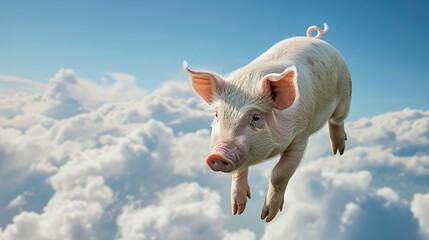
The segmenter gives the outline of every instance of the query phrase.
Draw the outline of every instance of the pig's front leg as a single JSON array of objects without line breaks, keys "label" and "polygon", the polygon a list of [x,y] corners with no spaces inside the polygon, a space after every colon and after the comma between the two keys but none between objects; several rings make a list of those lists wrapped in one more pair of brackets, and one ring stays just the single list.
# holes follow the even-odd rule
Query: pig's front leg
[{"label": "pig's front leg", "polygon": [[251,198],[249,185],[248,184],[248,168],[246,168],[246,169],[242,171],[238,171],[232,174],[231,193],[231,200],[232,214],[236,215],[236,213],[240,214],[244,211],[247,201],[247,196],[249,199]]},{"label": "pig's front leg", "polygon": [[298,140],[294,140],[281,155],[279,162],[275,166],[272,171],[269,187],[261,215],[261,220],[266,218],[266,222],[269,222],[275,217],[279,210],[281,211],[283,207],[285,190],[288,183],[293,174],[302,158],[306,145],[307,145],[308,137]]}]

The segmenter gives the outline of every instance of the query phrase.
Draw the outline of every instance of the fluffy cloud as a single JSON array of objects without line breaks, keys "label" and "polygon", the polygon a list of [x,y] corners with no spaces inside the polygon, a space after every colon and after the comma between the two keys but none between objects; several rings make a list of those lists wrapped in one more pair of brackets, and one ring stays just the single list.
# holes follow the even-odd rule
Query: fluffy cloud
[{"label": "fluffy cloud", "polygon": [[34,93],[41,92],[46,88],[46,84],[30,79],[23,78],[21,77],[4,75],[0,75],[0,94],[3,95],[12,95],[17,93],[22,92]]},{"label": "fluffy cloud", "polygon": [[[272,224],[267,225],[262,239],[283,239],[285,235],[295,239],[331,239],[335,238],[344,239],[378,239],[383,236],[389,236],[403,238],[411,235],[415,239],[421,239],[417,233],[418,226],[411,213],[408,204],[404,201],[398,201],[394,192],[384,189],[378,190],[371,187],[371,175],[368,171],[350,172],[321,171],[311,163],[304,166],[298,171],[286,194],[284,213],[279,215]],[[396,218],[402,221],[391,220]]]},{"label": "fluffy cloud", "polygon": [[[321,162],[320,165],[326,168],[334,168],[340,170],[351,170],[377,166],[398,167],[408,172],[412,172],[418,175],[429,175],[429,142],[428,138],[429,126],[429,111],[405,109],[403,111],[388,113],[374,117],[370,119],[364,118],[357,121],[346,124],[346,132],[349,137],[346,146],[347,150],[344,157],[335,159],[322,151],[316,153],[310,150],[310,154],[307,155],[307,159],[315,160]],[[330,138],[326,128],[316,136],[312,146],[316,144],[326,145],[326,140]],[[324,148],[326,152],[330,149]]]},{"label": "fluffy cloud", "polygon": [[[363,119],[346,124],[346,129],[349,139],[346,145],[346,153],[342,156],[330,156],[329,153],[309,151],[304,161],[292,179],[286,193],[285,204],[285,213],[280,215],[273,223],[266,226],[262,239],[281,239],[285,236],[289,236],[293,239],[373,239],[388,238],[401,239],[405,238],[422,239],[423,235],[418,234],[419,229],[424,233],[427,228],[424,208],[429,202],[422,194],[415,195],[410,209],[409,199],[413,197],[414,192],[409,189],[420,189],[429,182],[429,165],[428,140],[429,112],[406,109],[400,112],[387,113],[370,119]],[[319,150],[321,145],[326,145],[325,152],[329,151],[329,136],[326,128],[313,138],[309,145],[309,150],[314,146]]]},{"label": "fluffy cloud", "polygon": [[252,240],[256,239],[256,237],[255,233],[247,229],[241,229],[236,232],[228,232],[226,231],[223,239],[226,240],[240,240],[244,239],[248,240]]},{"label": "fluffy cloud", "polygon": [[224,216],[219,205],[220,197],[218,193],[208,188],[203,188],[198,184],[194,182],[184,182],[172,188],[168,188],[162,192],[158,194],[158,200],[156,204],[142,207],[142,202],[131,197],[129,198],[130,202],[123,207],[121,214],[117,217],[118,233],[118,239],[191,239],[195,238],[204,239],[222,239],[226,240],[243,239],[255,240],[255,233],[247,229],[241,229],[235,232],[230,232],[223,229],[223,224]]},{"label": "fluffy cloud", "polygon": [[[113,84],[106,84],[106,78],[102,78],[102,84],[100,85],[86,79],[80,78],[73,84],[69,84],[69,89],[68,90],[73,97],[79,100],[79,102],[86,106],[98,106],[105,103],[113,103],[132,100],[133,99],[140,99],[144,96],[145,92],[141,88],[137,87],[135,77],[131,75],[122,73],[109,73],[108,76],[113,79]],[[74,72],[71,72],[72,75],[75,75]],[[57,79],[60,76],[56,76]]]},{"label": "fluffy cloud", "polygon": [[217,193],[206,188],[202,188],[196,183],[183,183],[173,188],[169,188],[160,193],[159,200],[157,205],[151,205],[141,208],[137,207],[142,203],[139,201],[132,201],[132,203],[123,207],[123,212],[117,217],[118,231],[121,239],[193,239],[198,233],[198,238],[205,239],[221,239],[223,236],[222,211],[219,205],[220,197]]},{"label": "fluffy cloud", "polygon": [[414,195],[413,200],[411,203],[411,210],[413,213],[415,218],[417,218],[419,222],[420,230],[423,234],[425,234],[429,239],[429,193],[425,194],[424,194],[419,193]]},{"label": "fluffy cloud", "polygon": [[99,176],[94,178],[89,178],[83,186],[77,186],[67,191],[57,191],[53,197],[49,201],[42,214],[24,211],[13,218],[13,223],[8,225],[0,235],[1,239],[92,239],[91,226],[99,220],[103,214],[103,210],[112,199],[112,191],[104,185],[104,180]]},{"label": "fluffy cloud", "polygon": [[107,74],[114,81],[111,85],[106,78],[99,84],[80,77],[72,70],[62,70],[50,80],[42,93],[22,93],[0,97],[0,206],[0,239],[163,239],[182,239],[191,237],[209,239],[291,239],[373,239],[388,238],[421,239],[427,236],[429,198],[427,192],[429,177],[429,111],[407,109],[347,123],[348,140],[344,156],[331,156],[327,127],[311,138],[304,160],[289,184],[285,198],[285,207],[273,222],[264,225],[259,216],[267,188],[269,175],[275,160],[252,167],[249,176],[252,198],[242,216],[231,216],[229,206],[229,176],[208,171],[204,161],[209,145],[209,126],[213,115],[206,111],[186,82],[168,82],[149,94],[135,86],[135,77],[125,74]]},{"label": "fluffy cloud", "polygon": [[348,203],[345,207],[345,209],[342,215],[341,216],[341,223],[340,230],[343,232],[345,229],[345,225],[352,225],[353,223],[354,217],[358,214],[361,209],[360,209],[359,205],[358,205],[354,203]]},{"label": "fluffy cloud", "polygon": [[[133,100],[124,102],[119,94],[110,102],[94,108],[99,102],[89,97],[89,92],[100,92],[102,96],[112,95],[112,91],[122,91],[134,82],[133,76],[115,74],[111,77],[127,79],[126,84],[117,84],[112,86],[110,92],[103,87],[79,78],[72,70],[61,70],[50,82],[45,92],[39,95],[25,94],[3,97],[4,107],[0,129],[1,167],[1,189],[2,217],[18,212],[13,218],[8,220],[3,217],[2,222],[9,222],[0,233],[0,239],[89,239],[103,233],[92,229],[101,221],[115,223],[117,217],[124,216],[128,200],[131,196],[146,206],[157,197],[157,193],[167,187],[203,172],[204,161],[199,160],[208,153],[209,133],[206,127],[212,115],[204,111],[192,94],[182,89],[182,99],[173,99],[170,94],[178,86],[174,84],[167,84],[150,95],[137,97]],[[219,205],[219,196],[212,190],[190,183],[186,189],[198,191],[208,196],[193,200],[196,205],[201,204],[200,211],[209,218],[213,217],[219,225],[219,238],[223,237],[223,217]],[[165,190],[167,195],[176,194],[174,198],[161,197],[161,210],[169,199],[176,199],[183,191],[177,190]],[[28,196],[29,189],[40,188],[40,184],[51,189],[38,196]],[[209,204],[214,209],[213,213],[205,211]],[[31,202],[34,200],[43,202],[37,207]],[[129,226],[118,223],[118,230]],[[134,96],[125,90],[128,100]],[[183,203],[195,196],[191,194]],[[241,234],[225,231],[225,234]],[[199,232],[188,231],[194,235]],[[183,218],[189,213],[183,212]],[[35,107],[29,109],[27,104]],[[137,89],[136,93],[144,92]],[[115,237],[114,232],[109,238]],[[249,234],[248,230],[242,234]],[[195,215],[190,220],[199,216]]]},{"label": "fluffy cloud", "polygon": [[6,206],[9,208],[15,207],[19,207],[25,204],[26,202],[24,197],[22,196],[24,195],[18,195],[17,197],[10,201],[10,203]]},{"label": "fluffy cloud", "polygon": [[[207,147],[210,143],[209,139],[209,132],[204,129],[198,131],[194,133],[189,133],[179,137],[180,138],[176,138],[170,149],[173,168],[175,173],[181,175],[194,176],[196,172],[204,167],[204,161],[197,161],[194,159],[198,159],[202,156],[206,156],[210,153]],[[196,143],[200,143],[200,147],[195,147]],[[188,150],[193,149],[193,152]]]},{"label": "fluffy cloud", "polygon": [[[134,76],[126,74],[114,73],[108,75],[114,79],[114,83],[110,85],[104,84],[100,85],[86,79],[78,77],[73,70],[61,69],[48,83],[45,90],[42,94],[32,94],[20,93],[10,96],[2,96],[0,99],[0,119],[6,123],[2,125],[25,127],[36,123],[45,117],[56,119],[65,119],[88,111],[87,107],[94,107],[102,104],[140,99],[144,96],[144,91],[136,86]],[[23,82],[35,82],[30,79]],[[16,77],[12,79],[20,79]]]},{"label": "fluffy cloud", "polygon": [[383,206],[388,207],[392,203],[398,202],[399,200],[399,196],[395,191],[388,187],[384,187],[382,188],[377,190],[376,193],[379,196],[383,197],[387,200],[385,205]]}]

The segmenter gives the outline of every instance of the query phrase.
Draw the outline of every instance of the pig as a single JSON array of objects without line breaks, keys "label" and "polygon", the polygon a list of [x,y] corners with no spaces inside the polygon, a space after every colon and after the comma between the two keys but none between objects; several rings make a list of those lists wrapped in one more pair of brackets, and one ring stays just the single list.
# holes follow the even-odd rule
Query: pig
[{"label": "pig", "polygon": [[[183,68],[189,74],[191,84],[194,90],[214,111],[214,119],[212,123],[210,154],[205,161],[211,170],[232,174],[231,195],[232,214],[241,214],[246,207],[247,199],[251,197],[248,181],[248,168],[263,161],[281,155],[272,171],[264,204],[262,210],[261,219],[270,222],[283,207],[286,186],[297,168],[303,156],[309,137],[328,123],[332,151],[334,155],[338,152],[342,156],[347,138],[344,126],[344,121],[349,113],[351,100],[351,78],[347,63],[339,51],[325,41],[318,38],[329,29],[325,22],[323,30],[315,26],[309,27],[306,37],[292,37],[279,42],[247,65],[223,76],[213,71],[196,71],[189,68],[187,62],[183,61]],[[311,36],[311,30],[318,30],[316,38]]]}]

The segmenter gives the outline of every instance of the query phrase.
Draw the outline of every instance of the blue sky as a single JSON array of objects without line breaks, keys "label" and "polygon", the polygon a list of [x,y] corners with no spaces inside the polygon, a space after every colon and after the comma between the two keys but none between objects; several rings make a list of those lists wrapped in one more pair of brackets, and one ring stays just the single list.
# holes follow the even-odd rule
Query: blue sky
[{"label": "blue sky", "polygon": [[[167,80],[182,80],[187,78],[181,67],[182,61],[186,59],[192,67],[198,67],[226,73],[246,64],[277,42],[287,37],[304,35],[308,26],[328,23],[330,30],[322,38],[337,48],[348,61],[353,81],[353,100],[350,120],[394,110],[399,110],[405,107],[428,109],[427,91],[429,87],[427,79],[429,47],[426,40],[429,36],[427,13],[429,6],[428,1],[292,1],[98,1],[9,1],[1,3],[0,14],[0,75],[17,76],[46,83],[60,68],[70,68],[75,70],[79,76],[97,81],[107,73],[116,72],[131,74],[136,77],[139,86],[150,91],[158,87]],[[9,83],[0,83],[4,87],[14,87]]]},{"label": "blue sky", "polygon": [[[427,13],[429,5],[426,1],[95,1],[2,1],[0,8],[0,239],[159,239],[243,239],[330,239],[429,239],[429,124],[428,77],[429,34]],[[284,210],[269,225],[259,219],[275,159],[249,168],[249,182],[252,196],[242,216],[232,216],[230,212],[230,175],[211,172],[204,161],[209,153],[211,113],[200,105],[201,100],[191,90],[182,67],[183,60],[187,60],[191,68],[209,69],[225,74],[248,63],[279,41],[292,36],[303,36],[310,25],[322,26],[325,21],[329,26],[329,31],[321,37],[338,49],[344,56],[350,67],[353,84],[352,108],[345,125],[348,139],[344,156],[332,156],[326,127],[310,138],[304,158],[286,190]]]}]

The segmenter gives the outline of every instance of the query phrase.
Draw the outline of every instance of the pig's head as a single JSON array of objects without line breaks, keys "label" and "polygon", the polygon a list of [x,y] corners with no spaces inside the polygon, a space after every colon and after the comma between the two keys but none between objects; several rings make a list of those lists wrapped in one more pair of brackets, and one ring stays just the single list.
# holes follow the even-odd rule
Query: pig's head
[{"label": "pig's head", "polygon": [[205,160],[212,171],[232,172],[248,167],[272,156],[282,145],[279,140],[281,133],[279,127],[278,110],[284,110],[292,105],[296,95],[295,86],[296,70],[294,65],[279,73],[263,74],[255,80],[253,75],[240,79],[231,75],[226,80],[221,76],[213,72],[201,71],[194,71],[189,69],[185,61],[182,66],[190,76],[192,85],[196,93],[214,110],[214,119],[212,125],[211,143],[210,148],[211,153]]}]

